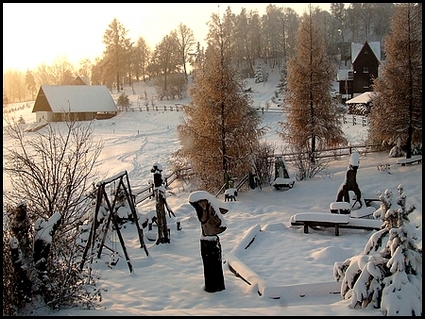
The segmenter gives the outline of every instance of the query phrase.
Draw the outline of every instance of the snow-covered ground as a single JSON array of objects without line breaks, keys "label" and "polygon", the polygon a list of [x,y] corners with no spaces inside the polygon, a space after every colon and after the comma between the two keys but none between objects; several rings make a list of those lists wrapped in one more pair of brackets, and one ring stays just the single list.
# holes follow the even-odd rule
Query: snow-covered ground
[{"label": "snow-covered ground", "polygon": [[[109,268],[105,263],[108,259],[106,250],[101,260],[96,260],[94,266],[96,274],[100,275],[99,287],[102,291],[102,306],[95,310],[68,309],[50,315],[72,316],[103,315],[237,315],[269,316],[273,315],[382,316],[378,309],[349,309],[347,300],[341,300],[338,283],[334,281],[332,271],[333,263],[361,253],[372,231],[349,229],[340,229],[340,236],[334,236],[334,229],[311,230],[305,235],[302,228],[291,227],[290,216],[300,212],[329,212],[329,206],[335,199],[339,186],[343,182],[348,164],[348,156],[343,156],[331,161],[327,170],[310,180],[297,181],[291,190],[277,190],[267,185],[261,190],[244,188],[238,193],[237,201],[224,203],[224,194],[219,195],[218,199],[230,211],[224,215],[228,228],[219,236],[222,248],[223,268],[226,290],[210,294],[203,290],[204,283],[203,268],[200,250],[200,225],[194,209],[188,202],[189,194],[196,189],[181,181],[174,182],[167,190],[167,202],[181,222],[182,230],[178,231],[175,217],[167,219],[171,234],[171,243],[155,245],[145,228],[145,240],[149,256],[141,249],[135,226],[128,222],[122,232],[134,271],[130,273],[116,234],[110,233],[110,239],[121,258],[116,266]],[[173,151],[180,148],[176,128],[183,113],[175,110],[138,111],[137,97],[154,88],[138,85],[134,87],[136,94],[132,95],[130,87],[126,89],[135,110],[122,113],[111,119],[95,121],[95,137],[103,140],[105,145],[96,167],[98,182],[127,170],[132,188],[140,188],[153,179],[151,168],[156,161],[163,166],[165,175],[170,172],[168,161]],[[390,189],[395,195],[399,184],[404,184],[408,205],[415,205],[416,209],[409,217],[418,227],[418,245],[422,248],[422,163],[398,167],[396,158],[389,158],[387,153],[370,153],[361,156],[357,180],[363,194],[375,197],[377,192]],[[277,71],[270,71],[268,82],[256,83],[250,78],[246,87],[253,87],[254,105],[265,106],[274,94],[278,77]],[[286,118],[279,107],[271,105],[261,116],[269,130],[265,137],[267,141],[283,145],[276,133],[278,122]],[[364,143],[367,127],[346,123],[343,128],[349,141],[354,145]],[[155,199],[142,201],[136,208],[142,217],[155,214]],[[255,279],[249,284],[233,273],[227,265],[237,258],[240,272]],[[15,113],[17,119],[21,114],[28,124],[36,119],[30,108]],[[157,105],[187,104],[188,98],[182,101],[158,101]],[[279,298],[274,299],[267,296],[267,288],[279,293]],[[377,170],[378,164],[390,164],[390,172]],[[10,145],[10,140],[3,134],[3,145]],[[8,188],[8,181],[4,175],[3,191]],[[295,169],[288,163],[290,174],[295,174]],[[254,238],[248,248],[244,243]]]}]

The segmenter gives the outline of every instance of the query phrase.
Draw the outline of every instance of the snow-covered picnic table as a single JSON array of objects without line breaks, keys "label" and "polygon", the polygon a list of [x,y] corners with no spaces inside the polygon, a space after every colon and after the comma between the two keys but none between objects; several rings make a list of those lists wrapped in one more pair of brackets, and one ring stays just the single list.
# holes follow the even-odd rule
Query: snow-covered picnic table
[{"label": "snow-covered picnic table", "polygon": [[335,236],[339,236],[339,228],[351,228],[369,230],[379,230],[383,223],[382,221],[377,219],[359,218],[354,218],[347,214],[339,214],[319,212],[302,212],[291,215],[290,222],[292,226],[304,226],[304,233],[308,234],[308,227],[335,227]]},{"label": "snow-covered picnic table", "polygon": [[304,226],[304,233],[308,234],[308,227],[322,226],[325,227],[335,227],[335,236],[339,236],[339,226],[349,223],[349,215],[341,214],[337,214],[318,212],[301,212],[295,214],[291,216],[290,221],[292,226]]}]

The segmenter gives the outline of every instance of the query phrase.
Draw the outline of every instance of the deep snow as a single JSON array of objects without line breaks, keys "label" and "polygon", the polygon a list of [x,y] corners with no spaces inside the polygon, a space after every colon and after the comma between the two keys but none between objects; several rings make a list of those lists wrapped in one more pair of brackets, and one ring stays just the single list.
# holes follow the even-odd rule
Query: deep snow
[{"label": "deep snow", "polygon": [[[228,229],[220,235],[226,290],[210,294],[203,290],[204,281],[200,247],[200,225],[194,209],[187,201],[192,191],[199,191],[182,181],[175,182],[166,190],[167,201],[177,217],[167,218],[171,234],[171,243],[157,245],[150,239],[156,236],[145,229],[145,240],[149,256],[141,249],[135,226],[127,222],[122,232],[134,271],[130,273],[116,234],[111,231],[109,239],[121,257],[116,266],[109,268],[106,263],[110,259],[105,249],[103,258],[94,262],[95,273],[100,275],[99,287],[102,291],[102,302],[100,308],[93,310],[70,309],[51,314],[64,316],[113,315],[236,315],[269,316],[273,315],[376,316],[382,315],[378,309],[349,309],[347,300],[341,300],[339,293],[340,284],[335,282],[332,275],[333,264],[362,252],[367,240],[373,231],[341,229],[340,236],[334,236],[334,229],[311,230],[305,235],[302,228],[290,226],[290,216],[300,212],[329,212],[329,206],[335,199],[339,186],[344,179],[349,159],[347,155],[331,160],[329,167],[311,180],[297,181],[291,190],[277,190],[267,184],[261,189],[250,190],[246,186],[238,193],[237,201],[224,203],[224,195],[220,194],[217,198],[229,211],[224,216]],[[140,84],[135,87],[136,94],[132,96],[130,88],[126,88],[135,111],[121,113],[112,119],[95,121],[95,136],[103,140],[105,145],[96,167],[96,183],[127,170],[132,189],[144,187],[153,177],[150,170],[155,162],[162,164],[164,176],[170,172],[168,159],[179,146],[176,128],[183,113],[175,111],[138,111],[137,97],[150,88]],[[420,238],[418,245],[422,248],[422,164],[398,166],[395,158],[388,158],[388,152],[361,154],[357,180],[363,195],[375,196],[377,192],[391,189],[395,195],[399,184],[404,184],[408,205],[415,205],[416,209],[410,217],[412,222],[417,225]],[[271,70],[268,82],[255,84],[251,78],[246,85],[254,88],[254,105],[264,106],[263,123],[270,128],[264,139],[280,147],[282,143],[276,133],[279,128],[277,123],[286,117],[273,102],[267,110],[266,104],[275,93],[278,75]],[[342,127],[352,145],[364,144],[367,128],[349,122]],[[150,199],[137,204],[137,209],[142,218],[155,215],[155,199]],[[35,121],[30,107],[16,113],[16,117],[22,114],[28,126]],[[237,270],[251,281],[250,285],[228,268],[230,262],[237,266]],[[182,101],[158,101],[158,105],[186,104],[186,99]],[[376,169],[379,164],[390,164],[390,173]],[[295,169],[289,161],[289,173],[295,175]],[[3,145],[10,145],[8,138],[3,134]],[[8,182],[4,175],[3,191],[8,188]],[[178,231],[176,225],[177,218],[181,222],[182,230]],[[42,310],[36,310],[38,316],[46,313]],[[113,93],[115,99],[119,96]]]}]

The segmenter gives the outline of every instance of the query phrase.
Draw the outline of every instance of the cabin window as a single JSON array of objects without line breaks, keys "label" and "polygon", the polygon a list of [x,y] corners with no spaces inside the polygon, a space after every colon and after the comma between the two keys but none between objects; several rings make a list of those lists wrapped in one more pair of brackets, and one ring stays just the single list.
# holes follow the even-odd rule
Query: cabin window
[{"label": "cabin window", "polygon": [[370,88],[369,87],[369,82],[365,81],[367,82],[364,82],[363,88],[366,89]]},{"label": "cabin window", "polygon": [[363,73],[369,73],[369,69],[368,66],[364,66],[363,69]]}]

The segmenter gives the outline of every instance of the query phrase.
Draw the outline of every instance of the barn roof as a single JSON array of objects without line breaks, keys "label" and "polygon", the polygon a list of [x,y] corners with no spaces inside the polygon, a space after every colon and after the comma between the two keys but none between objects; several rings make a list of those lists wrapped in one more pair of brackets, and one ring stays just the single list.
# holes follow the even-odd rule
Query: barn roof
[{"label": "barn roof", "polygon": [[59,113],[68,112],[72,113],[81,112],[116,112],[118,111],[114,101],[107,87],[102,85],[42,85],[38,93],[32,112],[43,111],[50,111],[54,113]]},{"label": "barn roof", "polygon": [[366,104],[372,101],[373,98],[376,93],[372,91],[373,92],[365,92],[345,102],[347,104]]}]

